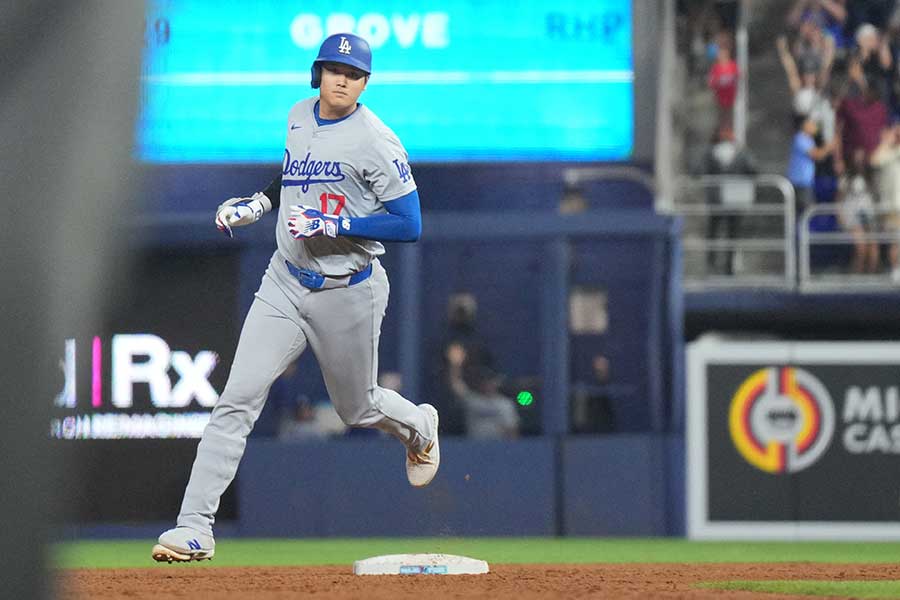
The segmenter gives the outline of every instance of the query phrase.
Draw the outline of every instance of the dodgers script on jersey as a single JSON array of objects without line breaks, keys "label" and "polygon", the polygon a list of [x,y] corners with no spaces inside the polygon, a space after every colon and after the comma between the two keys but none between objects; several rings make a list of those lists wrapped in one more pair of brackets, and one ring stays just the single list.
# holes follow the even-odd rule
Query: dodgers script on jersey
[{"label": "dodgers script on jersey", "polygon": [[380,242],[356,238],[344,235],[335,238],[321,237],[299,240],[290,236],[286,224],[292,205],[302,205],[320,210],[324,213],[351,218],[388,213],[382,204],[415,191],[416,185],[408,164],[408,156],[397,136],[371,111],[362,104],[345,119],[319,125],[314,114],[316,98],[310,98],[294,105],[289,114],[283,166],[280,204],[276,234],[278,249],[272,262],[286,259],[296,266],[313,270],[328,276],[341,277],[365,268],[375,256],[383,254],[384,248]]}]

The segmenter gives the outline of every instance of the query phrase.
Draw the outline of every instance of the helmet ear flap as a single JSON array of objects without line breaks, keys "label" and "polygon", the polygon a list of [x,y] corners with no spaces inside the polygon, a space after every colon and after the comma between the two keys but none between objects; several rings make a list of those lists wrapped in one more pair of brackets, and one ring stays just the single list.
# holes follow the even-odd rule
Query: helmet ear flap
[{"label": "helmet ear flap", "polygon": [[311,68],[311,87],[315,89],[320,87],[321,81],[321,67],[318,63],[314,62]]}]

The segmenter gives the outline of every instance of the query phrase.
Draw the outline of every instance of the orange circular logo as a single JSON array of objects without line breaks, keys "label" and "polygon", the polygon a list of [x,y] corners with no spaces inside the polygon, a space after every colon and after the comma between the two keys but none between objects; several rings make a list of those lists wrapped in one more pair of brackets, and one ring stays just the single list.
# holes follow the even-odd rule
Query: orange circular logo
[{"label": "orange circular logo", "polygon": [[737,450],[745,460],[758,469],[775,474],[796,472],[809,467],[826,451],[834,432],[835,420],[833,403],[824,385],[809,372],[793,367],[767,367],[754,372],[741,384],[732,399],[729,412],[729,427],[732,440]]}]

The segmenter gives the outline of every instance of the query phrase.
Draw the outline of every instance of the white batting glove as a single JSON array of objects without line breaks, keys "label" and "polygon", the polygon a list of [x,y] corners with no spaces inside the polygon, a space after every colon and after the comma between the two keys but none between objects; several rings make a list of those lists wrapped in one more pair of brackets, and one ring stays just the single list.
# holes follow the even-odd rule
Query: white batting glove
[{"label": "white batting glove", "polygon": [[333,238],[337,237],[339,230],[338,217],[324,214],[318,210],[301,205],[294,205],[290,207],[291,213],[287,221],[288,232],[296,239],[317,237],[323,235]]},{"label": "white batting glove", "polygon": [[215,218],[216,227],[228,236],[233,237],[232,227],[249,225],[260,219],[263,214],[271,210],[271,204],[268,198],[260,192],[256,192],[253,196],[248,198],[244,197],[234,198],[227,200],[218,207]]}]

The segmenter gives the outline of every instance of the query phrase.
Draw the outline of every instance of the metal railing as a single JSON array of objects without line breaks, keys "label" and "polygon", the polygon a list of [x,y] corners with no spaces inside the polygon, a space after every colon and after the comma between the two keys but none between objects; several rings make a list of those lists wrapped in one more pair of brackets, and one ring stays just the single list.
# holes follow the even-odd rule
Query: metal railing
[{"label": "metal railing", "polygon": [[668,209],[672,207],[673,185],[675,174],[675,139],[673,123],[673,113],[678,92],[675,74],[677,72],[676,19],[675,2],[666,2],[661,5],[661,38],[659,42],[657,84],[657,111],[655,127],[654,160],[654,173],[656,193],[656,204],[658,208]]},{"label": "metal railing", "polygon": [[[880,245],[900,244],[900,231],[886,231],[884,217],[892,215],[900,221],[900,213],[896,209],[875,205],[866,210],[873,218],[874,231],[862,231],[858,236],[847,230],[811,231],[812,219],[822,216],[831,216],[838,218],[841,212],[841,203],[826,203],[812,206],[804,211],[800,220],[799,243],[799,286],[801,291],[856,292],[863,290],[874,290],[900,287],[900,278],[896,272],[892,272],[891,265],[880,264],[876,273],[847,273],[847,266],[852,247],[859,242],[877,244],[880,263]],[[841,257],[823,260],[824,264],[818,272],[813,273],[812,256],[815,247],[838,250]]]},{"label": "metal railing", "polygon": [[652,194],[656,194],[656,183],[652,175],[636,166],[626,165],[582,167],[568,167],[563,170],[563,180],[566,186],[578,187],[587,182],[606,181],[630,181],[641,185]]},{"label": "metal railing", "polygon": [[[796,285],[795,203],[793,186],[783,176],[766,174],[755,176],[717,176],[683,177],[676,181],[674,203],[668,213],[682,217],[684,221],[683,249],[685,258],[684,287],[688,290],[701,290],[713,288],[762,287],[794,289]],[[727,261],[751,263],[728,274],[710,272],[710,257],[724,253]],[[710,225],[716,220],[720,221],[731,219],[735,237],[710,238]],[[710,203],[710,194],[718,194],[718,202]],[[753,255],[756,260],[746,260]]]}]

